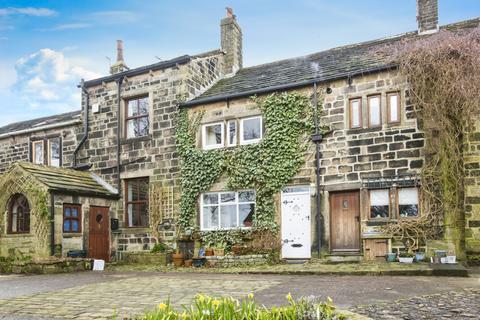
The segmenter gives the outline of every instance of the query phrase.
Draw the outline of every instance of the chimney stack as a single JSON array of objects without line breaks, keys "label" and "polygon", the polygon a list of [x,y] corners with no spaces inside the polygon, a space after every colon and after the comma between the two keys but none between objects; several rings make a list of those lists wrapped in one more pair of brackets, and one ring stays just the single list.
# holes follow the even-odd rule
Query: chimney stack
[{"label": "chimney stack", "polygon": [[110,73],[113,74],[119,73],[129,69],[128,68],[124,61],[123,52],[123,41],[121,40],[117,40],[117,57],[116,61],[110,68]]},{"label": "chimney stack", "polygon": [[421,34],[426,34],[433,33],[437,32],[439,28],[438,25],[438,0],[417,0],[417,11],[418,33]]},{"label": "chimney stack", "polygon": [[242,32],[240,27],[236,20],[236,17],[233,13],[233,9],[227,6],[226,11],[226,17],[221,20],[221,48],[224,53],[223,71],[225,75],[232,75],[236,73],[242,67],[243,63],[242,42]]}]

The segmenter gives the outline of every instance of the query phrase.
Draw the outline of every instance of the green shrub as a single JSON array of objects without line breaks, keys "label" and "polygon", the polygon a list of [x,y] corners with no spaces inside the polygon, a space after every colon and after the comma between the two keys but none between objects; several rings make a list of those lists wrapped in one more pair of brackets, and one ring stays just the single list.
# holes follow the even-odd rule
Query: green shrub
[{"label": "green shrub", "polygon": [[156,244],[155,244],[151,250],[150,252],[153,253],[162,253],[166,251],[167,251],[168,248],[167,245],[161,242],[160,242]]},{"label": "green shrub", "polygon": [[278,307],[267,308],[262,305],[258,305],[254,300],[253,294],[249,294],[248,297],[240,301],[230,297],[218,299],[202,295],[197,295],[192,305],[183,307],[183,311],[179,312],[174,309],[169,302],[159,304],[158,309],[143,316],[138,319],[149,320],[221,320],[292,320],[302,319],[306,320],[336,320],[345,319],[345,317],[336,313],[330,298],[327,302],[322,302],[315,298],[302,298],[296,301],[288,293],[287,298],[288,304],[284,306]]}]

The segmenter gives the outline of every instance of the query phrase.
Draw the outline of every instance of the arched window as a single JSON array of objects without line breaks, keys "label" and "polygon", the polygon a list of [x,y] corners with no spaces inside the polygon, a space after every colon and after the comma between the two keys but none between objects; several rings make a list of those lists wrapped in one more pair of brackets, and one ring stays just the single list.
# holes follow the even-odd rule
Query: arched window
[{"label": "arched window", "polygon": [[30,233],[30,209],[29,204],[27,199],[24,195],[20,194],[14,194],[9,202],[8,213],[9,213],[8,226],[8,233]]}]

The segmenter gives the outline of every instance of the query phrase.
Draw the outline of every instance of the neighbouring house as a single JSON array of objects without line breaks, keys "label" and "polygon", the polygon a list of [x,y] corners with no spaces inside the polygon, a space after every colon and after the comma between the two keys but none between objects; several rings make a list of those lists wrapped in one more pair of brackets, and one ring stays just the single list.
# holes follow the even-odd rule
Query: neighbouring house
[{"label": "neighbouring house", "polygon": [[[117,60],[107,77],[81,82],[82,104],[81,112],[16,124],[0,128],[0,172],[5,172],[0,179],[1,191],[18,171],[57,197],[47,202],[47,207],[55,204],[55,223],[48,232],[56,237],[40,250],[45,255],[86,248],[89,256],[121,259],[124,252],[150,250],[157,241],[174,242],[178,223],[185,214],[182,196],[182,162],[176,137],[179,111],[185,112],[192,118],[202,113],[194,134],[195,151],[234,150],[253,147],[269,135],[265,117],[252,96],[264,97],[275,92],[300,93],[316,99],[324,98],[319,121],[332,131],[324,136],[318,134],[307,144],[305,163],[274,197],[275,220],[280,227],[283,259],[308,259],[316,251],[352,259],[374,259],[403,246],[378,230],[380,226],[403,219],[415,219],[422,215],[422,188],[419,177],[424,161],[424,134],[419,127],[409,95],[407,82],[381,50],[386,46],[430,36],[441,30],[464,33],[479,27],[479,18],[438,27],[437,1],[417,0],[419,30],[387,38],[340,47],[304,56],[246,68],[242,67],[242,31],[231,9],[221,23],[221,49],[195,55],[188,55],[129,70],[124,60],[122,41],[117,42]],[[254,223],[257,206],[256,195],[261,189],[229,189],[228,174],[222,173],[216,180],[199,190],[194,204],[193,228],[205,232],[233,229],[249,229]],[[480,254],[480,205],[479,200],[480,124],[477,120],[476,132],[471,135],[471,145],[466,156],[468,175],[465,202],[465,239],[444,238],[428,243],[428,247],[454,250],[456,241],[463,241],[470,255]],[[0,256],[15,246],[14,238],[27,238],[26,233],[35,237],[33,217],[27,230],[24,217],[14,221],[24,233],[19,236],[12,231],[14,218],[32,206],[35,198],[24,185],[0,202],[5,214],[0,236]],[[45,179],[52,174],[60,181],[86,179],[103,191],[98,194],[82,194],[81,190],[53,190]],[[61,228],[67,221],[64,202],[81,210],[81,232],[73,236]],[[93,235],[95,214],[102,214],[104,238],[109,245],[98,244]],[[28,252],[32,244],[25,240],[23,250]],[[45,166],[29,165],[17,161],[28,161]],[[96,208],[108,208],[101,212]]]},{"label": "neighbouring house", "polygon": [[110,213],[115,211],[118,196],[117,191],[93,173],[77,171],[69,168],[58,168],[26,162],[15,162],[2,176],[0,180],[0,206],[6,209],[4,218],[0,222],[0,256],[17,255],[30,256],[34,258],[43,258],[56,254],[65,256],[70,250],[81,251],[87,251],[94,256],[109,261],[110,233]]}]

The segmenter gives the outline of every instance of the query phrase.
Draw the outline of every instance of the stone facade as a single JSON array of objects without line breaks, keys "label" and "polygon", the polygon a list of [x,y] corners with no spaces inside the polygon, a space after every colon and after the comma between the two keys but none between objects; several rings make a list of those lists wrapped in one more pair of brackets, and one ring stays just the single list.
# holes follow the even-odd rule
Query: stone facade
[{"label": "stone facade", "polygon": [[81,130],[81,121],[79,118],[76,124],[68,124],[56,128],[46,129],[42,129],[41,127],[37,130],[24,133],[12,133],[3,137],[0,136],[0,173],[5,172],[12,163],[23,161],[31,161],[31,151],[32,141],[37,141],[41,140],[45,141],[45,146],[47,146],[47,142],[49,138],[61,138],[62,152],[62,166],[67,167],[72,166],[72,155],[77,143],[77,135]]},{"label": "stone facade", "polygon": [[465,156],[465,168],[466,172],[465,189],[465,225],[466,229],[465,233],[465,237],[467,256],[476,256],[476,260],[480,258],[480,118],[477,118],[474,124],[474,129],[469,138],[469,142],[467,145],[468,150]]}]

